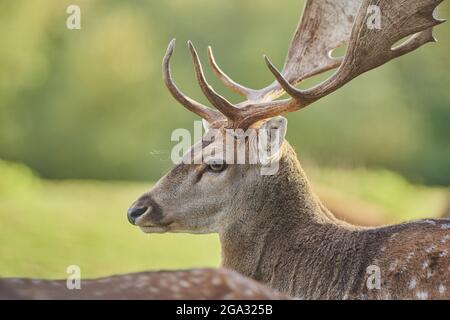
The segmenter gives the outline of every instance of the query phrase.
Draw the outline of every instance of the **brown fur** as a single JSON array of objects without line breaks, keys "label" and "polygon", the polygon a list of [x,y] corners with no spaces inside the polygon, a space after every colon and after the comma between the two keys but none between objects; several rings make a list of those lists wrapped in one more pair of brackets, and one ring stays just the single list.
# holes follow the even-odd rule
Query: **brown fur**
[{"label": "brown fur", "polygon": [[46,280],[13,278],[9,279],[0,279],[0,300],[25,299],[61,299],[65,300],[80,299],[129,299],[176,300],[180,299],[187,300],[199,299],[224,300],[259,300],[286,299],[289,298],[256,282],[246,278],[232,271],[224,269],[191,269],[193,270],[145,272],[88,280],[82,280],[80,289],[68,290],[65,280]]},{"label": "brown fur", "polygon": [[[440,220],[431,220],[414,222],[393,226],[369,229],[351,226],[336,220],[313,193],[292,148],[286,141],[278,175],[263,177],[259,185],[243,186],[236,195],[232,211],[236,215],[228,217],[229,222],[219,232],[222,245],[223,266],[230,268],[292,296],[309,299],[358,299],[375,298],[404,299],[409,298],[450,299],[450,287],[449,274],[450,260],[447,251],[450,247],[450,230],[447,226],[450,221]],[[369,277],[365,270],[372,265],[378,266],[381,271],[381,289],[367,290],[366,282]],[[414,256],[408,259],[409,252],[414,252]],[[399,265],[392,266],[397,260]],[[429,260],[428,266],[422,265]],[[416,286],[409,285],[415,281]]]}]

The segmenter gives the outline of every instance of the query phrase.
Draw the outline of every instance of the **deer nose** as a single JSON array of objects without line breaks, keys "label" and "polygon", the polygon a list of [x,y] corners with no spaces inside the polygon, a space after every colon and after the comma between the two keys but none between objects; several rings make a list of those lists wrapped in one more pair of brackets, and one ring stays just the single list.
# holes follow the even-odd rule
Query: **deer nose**
[{"label": "deer nose", "polygon": [[132,207],[128,209],[127,215],[128,219],[131,224],[135,225],[136,220],[146,212],[147,212],[148,208],[149,207],[136,207],[132,206]]}]

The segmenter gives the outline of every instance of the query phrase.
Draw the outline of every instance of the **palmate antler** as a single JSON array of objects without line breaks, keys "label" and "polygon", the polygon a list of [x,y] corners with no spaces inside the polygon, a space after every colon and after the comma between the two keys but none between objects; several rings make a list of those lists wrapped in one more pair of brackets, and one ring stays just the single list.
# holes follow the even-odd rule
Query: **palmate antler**
[{"label": "palmate antler", "polygon": [[[197,79],[203,92],[209,101],[218,110],[213,110],[185,96],[175,85],[170,74],[170,61],[175,45],[175,39],[171,42],[164,59],[163,68],[165,83],[174,97],[188,109],[213,124],[227,122],[227,127],[245,129],[262,120],[286,113],[296,111],[335,91],[359,75],[418,48],[426,43],[435,41],[432,35],[432,28],[445,21],[434,18],[435,8],[444,0],[307,0],[303,15],[290,46],[284,67],[281,74],[265,56],[266,63],[277,81],[267,87],[260,90],[250,89],[236,83],[221,70],[215,61],[211,48],[208,49],[210,63],[215,73],[224,85],[248,99],[244,102],[234,105],[213,90],[205,78],[199,58],[192,43],[188,43],[193,58]],[[293,86],[305,79],[338,67],[333,75],[321,83],[309,89],[299,90]],[[370,28],[367,24],[369,6],[377,6],[381,15],[381,29]],[[332,50],[348,42],[347,52],[343,59],[334,59],[331,55]],[[412,36],[399,46],[393,47],[398,41],[408,36]],[[285,91],[291,98],[283,100],[277,100]]]}]

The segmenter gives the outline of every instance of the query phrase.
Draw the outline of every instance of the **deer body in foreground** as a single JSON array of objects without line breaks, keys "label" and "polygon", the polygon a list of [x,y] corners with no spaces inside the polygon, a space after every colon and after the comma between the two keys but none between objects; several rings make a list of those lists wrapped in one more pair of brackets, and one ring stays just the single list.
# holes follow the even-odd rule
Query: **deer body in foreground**
[{"label": "deer body in foreground", "polygon": [[[169,64],[174,48],[174,40],[170,44],[163,63],[164,80],[172,95],[184,106],[206,120],[209,130],[203,139],[186,154],[181,162],[132,205],[128,212],[129,221],[148,233],[179,232],[202,233],[218,232],[222,247],[222,265],[294,297],[312,299],[450,299],[450,220],[426,220],[378,228],[364,228],[352,226],[336,220],[314,194],[292,148],[284,138],[287,130],[287,121],[281,114],[298,110],[335,91],[357,76],[433,41],[432,28],[441,22],[433,17],[433,13],[440,0],[410,0],[406,6],[391,0],[316,0],[306,2],[303,17],[294,36],[283,71],[279,72],[266,57],[266,62],[277,81],[264,89],[254,90],[239,85],[222,72],[209,49],[210,63],[221,81],[228,87],[246,97],[247,101],[234,105],[215,92],[206,80],[196,50],[189,44],[201,90],[217,110],[211,109],[187,97],[177,88],[172,79]],[[257,138],[245,138],[246,154],[255,149],[261,151],[276,150],[275,156],[266,161],[244,164],[234,164],[233,160],[238,156],[236,148],[227,154],[229,130],[255,130],[270,136],[268,145],[260,145]],[[298,90],[294,85],[309,77],[334,68],[339,68],[330,78],[310,89]],[[380,30],[367,27],[368,8],[373,5],[378,6],[385,22]],[[348,43],[347,54],[341,59],[334,59],[328,54],[343,43]],[[261,175],[261,169],[274,162],[279,167],[275,174]],[[374,287],[367,284],[371,270],[378,271],[379,285]],[[399,46],[393,46],[407,35],[412,37]],[[289,95],[290,99],[274,100],[284,92]]]},{"label": "deer body in foreground", "polygon": [[254,300],[287,299],[287,297],[256,282],[246,278],[233,271],[222,269],[192,269],[194,270],[172,271],[145,272],[115,276],[89,280],[82,280],[80,289],[67,289],[66,280],[48,280],[13,278],[0,279],[0,299],[61,299],[65,300],[78,299],[115,299],[176,300],[180,299],[187,300],[209,299],[218,300],[235,300],[239,299]]}]

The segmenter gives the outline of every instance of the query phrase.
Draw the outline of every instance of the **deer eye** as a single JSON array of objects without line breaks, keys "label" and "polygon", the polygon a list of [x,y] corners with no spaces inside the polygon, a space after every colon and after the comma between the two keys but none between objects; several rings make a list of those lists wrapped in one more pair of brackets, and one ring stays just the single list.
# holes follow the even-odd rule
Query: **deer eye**
[{"label": "deer eye", "polygon": [[227,166],[222,160],[210,160],[208,164],[208,170],[215,172],[221,172],[226,169],[226,165]]}]

